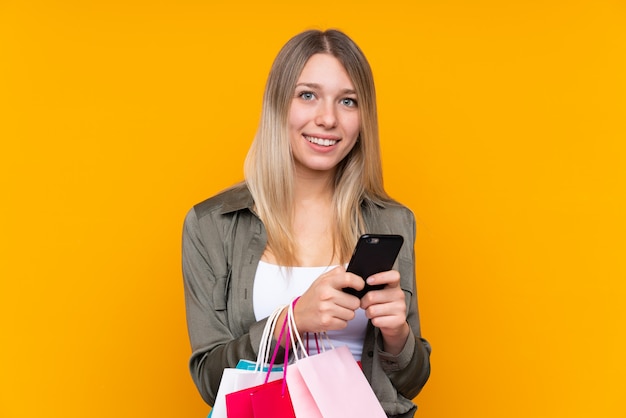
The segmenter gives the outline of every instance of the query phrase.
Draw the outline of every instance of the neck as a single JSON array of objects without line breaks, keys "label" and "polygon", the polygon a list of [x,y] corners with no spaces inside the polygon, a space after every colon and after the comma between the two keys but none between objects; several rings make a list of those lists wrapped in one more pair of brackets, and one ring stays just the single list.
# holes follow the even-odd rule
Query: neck
[{"label": "neck", "polygon": [[295,186],[294,193],[295,203],[310,201],[331,201],[334,189],[334,177],[333,173],[327,172],[322,173],[296,173],[295,178]]},{"label": "neck", "polygon": [[335,237],[333,207],[332,203],[334,190],[332,176],[300,177],[296,176],[293,207],[293,228],[295,237],[297,258],[301,266],[316,266],[329,265],[333,263],[339,263],[334,254],[335,248]]}]

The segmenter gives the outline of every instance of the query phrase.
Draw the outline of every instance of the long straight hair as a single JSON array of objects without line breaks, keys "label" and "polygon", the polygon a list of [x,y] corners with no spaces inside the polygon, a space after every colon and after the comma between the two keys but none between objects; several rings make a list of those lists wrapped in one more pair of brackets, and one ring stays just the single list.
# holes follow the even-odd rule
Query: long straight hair
[{"label": "long straight hair", "polygon": [[266,84],[259,127],[246,158],[244,167],[245,179],[254,199],[256,211],[267,229],[268,245],[280,265],[298,266],[293,226],[294,166],[288,131],[288,116],[297,81],[308,59],[315,54],[323,53],[332,55],[343,65],[356,90],[361,123],[359,137],[352,150],[339,164],[334,181],[332,231],[333,253],[342,263],[348,260],[359,235],[365,232],[361,207],[365,203],[382,203],[390,200],[383,186],[374,80],[369,63],[360,49],[348,36],[337,30],[309,30],[296,35],[283,46],[274,61]]}]

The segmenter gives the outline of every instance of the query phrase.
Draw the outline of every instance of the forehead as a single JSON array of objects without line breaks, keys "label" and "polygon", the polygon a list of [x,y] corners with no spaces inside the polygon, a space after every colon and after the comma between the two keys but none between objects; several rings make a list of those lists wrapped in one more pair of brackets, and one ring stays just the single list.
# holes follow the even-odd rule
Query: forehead
[{"label": "forehead", "polygon": [[341,85],[342,88],[347,88],[354,89],[353,84],[344,66],[337,58],[332,55],[323,53],[319,53],[311,56],[306,63],[298,79],[298,83],[307,83],[334,85]]}]

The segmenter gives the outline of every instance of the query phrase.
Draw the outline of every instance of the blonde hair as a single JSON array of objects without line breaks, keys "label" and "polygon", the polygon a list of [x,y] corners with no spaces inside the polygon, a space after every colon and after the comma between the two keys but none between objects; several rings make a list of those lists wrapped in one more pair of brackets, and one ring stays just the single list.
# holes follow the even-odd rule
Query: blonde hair
[{"label": "blonde hair", "polygon": [[297,81],[308,59],[315,54],[324,53],[332,55],[342,63],[356,90],[361,122],[359,138],[354,147],[338,166],[334,182],[333,252],[342,263],[348,260],[359,235],[365,232],[361,207],[365,202],[380,203],[391,200],[383,188],[375,91],[372,72],[368,62],[361,50],[348,36],[337,30],[310,30],[299,34],[288,41],[279,52],[273,63],[266,85],[259,128],[246,158],[244,168],[246,182],[254,199],[256,211],[266,226],[268,244],[280,265],[291,266],[298,265],[294,235],[292,226],[294,186],[293,179],[294,168],[288,133],[288,116]]}]

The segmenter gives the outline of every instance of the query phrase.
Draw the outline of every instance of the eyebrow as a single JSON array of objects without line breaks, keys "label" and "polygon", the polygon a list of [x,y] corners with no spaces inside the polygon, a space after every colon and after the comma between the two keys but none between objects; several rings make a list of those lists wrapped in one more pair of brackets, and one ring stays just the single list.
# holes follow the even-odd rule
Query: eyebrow
[{"label": "eyebrow", "polygon": [[[306,87],[319,90],[322,89],[321,85],[316,83],[300,83],[296,84],[296,87]],[[342,89],[340,94],[352,94],[356,95],[356,91],[352,89]]]}]

